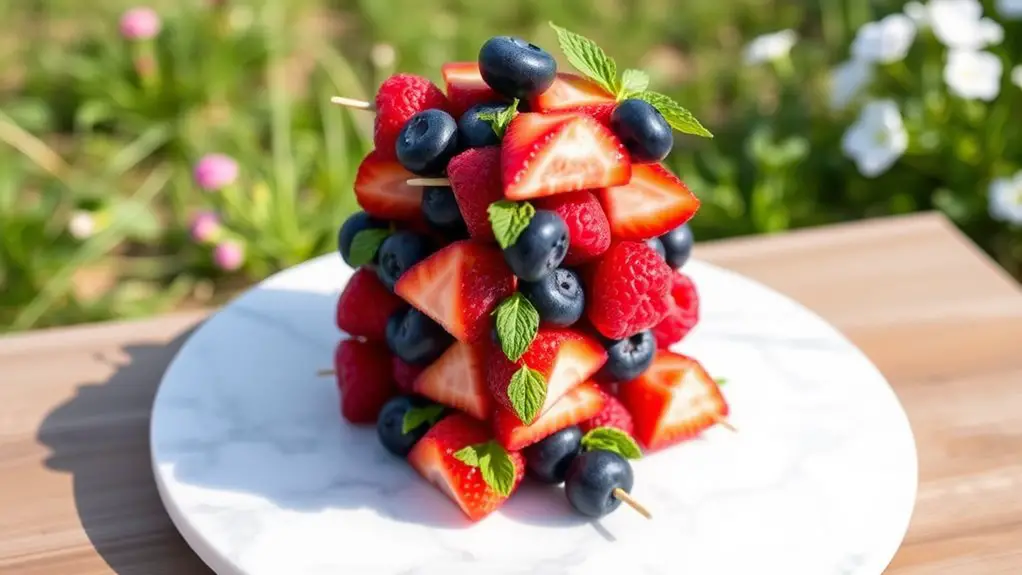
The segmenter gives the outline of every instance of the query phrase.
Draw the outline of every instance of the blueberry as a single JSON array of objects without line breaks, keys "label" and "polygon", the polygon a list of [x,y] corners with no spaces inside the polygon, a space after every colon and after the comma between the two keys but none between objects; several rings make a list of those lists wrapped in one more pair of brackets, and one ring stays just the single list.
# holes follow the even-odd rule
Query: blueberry
[{"label": "blueberry", "polygon": [[460,232],[466,230],[466,226],[453,192],[451,188],[446,186],[428,186],[423,189],[421,207],[424,218],[430,225],[441,231]]},{"label": "blueberry", "polygon": [[490,123],[479,118],[479,113],[500,113],[506,108],[507,104],[495,103],[485,103],[476,105],[466,111],[458,120],[458,142],[462,149],[474,148],[498,145],[500,140]]},{"label": "blueberry", "polygon": [[396,144],[397,157],[402,166],[414,174],[426,176],[443,174],[449,161],[456,153],[458,148],[457,133],[457,124],[452,116],[443,110],[429,109],[418,113],[408,120],[399,134]]},{"label": "blueberry", "polygon": [[665,258],[669,266],[676,270],[683,267],[688,260],[692,251],[694,240],[691,230],[687,224],[684,224],[659,237],[665,249]]},{"label": "blueberry", "polygon": [[405,362],[412,365],[424,365],[432,362],[442,354],[452,343],[452,337],[438,324],[417,309],[409,308],[399,310],[393,313],[387,322],[386,331],[386,342],[391,352]]},{"label": "blueberry", "polygon": [[617,106],[611,116],[611,127],[630,153],[632,161],[636,163],[653,163],[661,161],[669,154],[673,145],[673,134],[670,126],[656,108],[644,101],[636,99],[626,99]]},{"label": "blueberry", "polygon": [[381,220],[375,218],[362,211],[353,214],[347,218],[340,228],[338,234],[338,248],[342,258],[348,265],[352,265],[350,261],[350,254],[351,246],[354,236],[359,232],[369,229],[381,229],[387,227],[387,223]]},{"label": "blueberry", "polygon": [[389,236],[381,245],[377,254],[378,265],[377,274],[384,285],[392,291],[397,281],[404,272],[427,257],[431,251],[429,243],[425,237],[409,231],[397,231]]},{"label": "blueberry", "polygon": [[377,431],[380,442],[388,451],[400,457],[406,457],[414,446],[427,432],[431,426],[424,422],[407,433],[403,433],[403,424],[405,415],[410,409],[430,405],[429,401],[416,396],[398,396],[387,402],[381,410],[377,420]]},{"label": "blueberry", "polygon": [[566,255],[569,245],[569,234],[567,226],[561,217],[552,211],[537,210],[531,221],[513,245],[504,250],[504,258],[516,276],[521,280],[535,282],[558,267]]},{"label": "blueberry", "polygon": [[666,253],[665,248],[663,244],[659,238],[651,238],[646,240],[645,241],[646,245],[648,246],[658,253],[660,257],[666,259]]},{"label": "blueberry", "polygon": [[575,458],[568,470],[565,483],[565,493],[571,506],[581,514],[592,517],[601,517],[615,510],[621,503],[614,495],[614,491],[619,488],[626,492],[631,492],[634,480],[633,471],[628,461],[616,453],[602,450],[594,450],[583,453]]},{"label": "blueberry", "polygon": [[527,473],[533,478],[540,482],[548,484],[560,484],[564,481],[569,467],[581,450],[581,439],[583,434],[579,426],[570,426],[559,431],[528,447],[524,451]]},{"label": "blueberry", "polygon": [[583,287],[577,274],[570,269],[558,268],[551,273],[534,282],[519,281],[519,290],[533,305],[539,313],[541,320],[547,323],[560,326],[569,326],[580,320],[585,308],[585,299]]},{"label": "blueberry", "polygon": [[556,77],[557,67],[556,61],[548,52],[520,38],[505,36],[498,36],[488,40],[481,48],[478,61],[481,74],[485,82],[495,91],[505,97],[525,100],[543,93],[552,85]]},{"label": "blueberry", "polygon": [[643,373],[652,364],[656,350],[656,340],[651,330],[646,330],[623,339],[611,341],[607,347],[608,359],[604,367],[605,371],[614,381],[621,382],[631,381]]}]

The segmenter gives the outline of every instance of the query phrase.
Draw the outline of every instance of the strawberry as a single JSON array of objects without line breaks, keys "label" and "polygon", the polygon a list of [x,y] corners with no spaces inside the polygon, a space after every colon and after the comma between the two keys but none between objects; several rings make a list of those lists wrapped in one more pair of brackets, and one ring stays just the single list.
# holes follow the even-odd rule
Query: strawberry
[{"label": "strawberry", "polygon": [[378,151],[372,151],[363,160],[358,169],[354,183],[354,191],[357,202],[367,214],[383,219],[413,221],[421,220],[422,187],[408,186],[405,181],[416,176],[403,168],[396,160],[384,158]]},{"label": "strawberry", "polygon": [[405,362],[395,355],[392,359],[392,375],[398,389],[403,393],[409,393],[413,392],[414,382],[422,372],[426,366],[413,365]]},{"label": "strawberry", "polygon": [[578,424],[596,415],[604,407],[605,397],[593,383],[585,382],[575,387],[554,403],[549,410],[542,414],[532,424],[524,425],[513,411],[499,406],[494,413],[493,424],[497,440],[508,450],[520,450],[566,427]]},{"label": "strawberry", "polygon": [[675,271],[672,275],[672,287],[670,293],[671,299],[667,316],[653,328],[653,333],[657,341],[657,348],[664,349],[680,341],[695,327],[699,320],[699,301],[696,286],[689,277],[679,271]]},{"label": "strawberry", "polygon": [[631,180],[625,184],[597,191],[597,195],[609,220],[611,233],[616,239],[629,240],[643,240],[659,236],[687,222],[698,210],[700,202],[678,178],[659,164],[635,164],[632,169]]},{"label": "strawberry", "polygon": [[605,337],[611,339],[621,339],[655,326],[669,313],[671,281],[672,271],[655,250],[641,242],[616,242],[592,268],[587,279],[587,316],[594,327]]},{"label": "strawberry", "polygon": [[362,267],[355,271],[340,295],[336,309],[336,324],[339,329],[352,336],[361,337],[376,341],[384,341],[387,322],[391,314],[405,305],[404,301],[390,292],[380,281],[376,273],[371,269]]},{"label": "strawberry", "polygon": [[459,409],[481,420],[487,419],[492,409],[492,399],[487,389],[485,373],[485,350],[480,346],[456,341],[436,360],[421,373],[415,381],[413,389],[417,393],[445,405]]},{"label": "strawberry", "polygon": [[564,265],[577,265],[588,261],[602,254],[609,248],[611,241],[609,223],[595,195],[587,190],[570,193],[560,194],[537,200],[535,205],[537,209],[549,210],[558,214],[565,222],[569,231],[569,249],[564,260]]},{"label": "strawberry", "polygon": [[601,386],[601,393],[604,399],[603,408],[595,416],[579,424],[584,434],[592,429],[600,427],[611,427],[619,429],[630,435],[634,434],[634,426],[632,416],[618,398],[607,391],[605,386]]},{"label": "strawberry", "polygon": [[585,77],[569,73],[558,73],[553,85],[547,90],[538,96],[530,100],[530,110],[537,112],[571,112],[580,113],[591,116],[604,125],[609,126],[611,116],[617,104],[615,97],[600,86]]},{"label": "strawberry", "polygon": [[701,364],[692,358],[665,350],[660,350],[650,368],[638,378],[621,387],[620,398],[633,417],[635,429],[634,437],[648,450],[660,449],[695,436],[704,430],[714,425],[729,413],[729,408],[716,383],[705,370]]},{"label": "strawberry", "polygon": [[503,199],[503,186],[500,166],[501,150],[499,146],[492,146],[466,150],[451,159],[448,165],[447,172],[455,198],[470,235],[472,239],[485,242],[496,242],[487,210],[491,203]]},{"label": "strawberry", "polygon": [[607,358],[607,353],[598,340],[570,328],[541,327],[537,335],[521,358],[514,363],[509,360],[498,345],[491,345],[487,377],[490,390],[499,405],[518,414],[508,394],[508,389],[514,374],[526,366],[542,378],[545,398],[542,404],[525,423],[532,423],[536,417],[546,412],[564,395],[577,385],[585,381],[602,367]]},{"label": "strawberry", "polygon": [[520,113],[512,120],[507,129],[502,144],[501,162],[503,175],[504,195],[510,200],[522,200],[587,189],[624,185],[630,180],[631,168],[628,153],[621,142],[609,129],[588,116],[570,113],[539,114],[535,113]]},{"label": "strawberry", "polygon": [[487,334],[490,328],[490,314],[501,300],[512,294],[515,288],[515,278],[505,262],[499,249],[468,240],[461,240],[448,245],[406,271],[394,286],[396,293],[442,326],[459,341],[472,342]]},{"label": "strawberry", "polygon": [[343,417],[353,424],[374,424],[382,406],[398,392],[392,380],[390,354],[385,344],[352,340],[341,341],[335,351],[335,366],[338,383],[341,393],[341,410]]},{"label": "strawberry", "polygon": [[435,108],[445,110],[449,108],[449,103],[444,93],[427,78],[409,74],[396,74],[386,79],[381,85],[375,97],[374,144],[376,152],[381,158],[396,159],[396,142],[400,132],[409,118],[422,111]]},{"label": "strawberry", "polygon": [[[435,485],[446,495],[455,502],[470,520],[477,521],[487,516],[501,506],[521,483],[525,468],[523,456],[517,452],[509,452],[494,441],[486,424],[465,414],[455,413],[444,418],[431,428],[413,448],[408,457],[409,464],[424,478]],[[489,475],[503,484],[492,485],[483,478]]]},{"label": "strawberry", "polygon": [[471,107],[478,104],[499,102],[505,99],[492,90],[485,82],[481,76],[477,62],[450,62],[442,65],[441,72],[446,88],[447,97],[449,101],[449,111],[456,120]]}]

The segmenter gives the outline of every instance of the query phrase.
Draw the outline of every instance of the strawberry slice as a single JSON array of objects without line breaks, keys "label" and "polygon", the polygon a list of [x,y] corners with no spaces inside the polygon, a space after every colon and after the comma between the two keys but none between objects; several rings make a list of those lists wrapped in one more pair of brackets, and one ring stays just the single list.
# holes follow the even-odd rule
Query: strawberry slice
[{"label": "strawberry slice", "polygon": [[469,240],[462,240],[453,243],[433,254],[404,273],[395,286],[396,293],[442,326],[459,341],[472,342],[489,333],[490,314],[499,302],[514,292],[515,278],[505,262],[499,249]]},{"label": "strawberry slice", "polygon": [[537,112],[572,112],[585,114],[593,117],[603,124],[609,126],[611,116],[617,104],[616,97],[594,82],[582,76],[569,73],[558,73],[554,82],[548,90],[530,100],[530,110]]},{"label": "strawberry slice", "polygon": [[632,167],[631,179],[627,184],[597,191],[597,195],[610,223],[611,234],[614,238],[624,240],[643,240],[662,235],[690,220],[699,208],[700,202],[682,181],[660,164],[637,164]]},{"label": "strawberry slice", "polygon": [[660,349],[649,369],[638,378],[621,387],[619,397],[633,416],[635,437],[647,450],[657,450],[693,437],[715,424],[729,413],[729,408],[716,383],[699,362],[689,357]]},{"label": "strawberry slice", "polygon": [[631,165],[627,151],[615,135],[607,128],[589,116],[570,113],[555,113],[549,114],[523,113],[517,115],[510,123],[504,137],[501,157],[503,176],[504,194],[508,199],[521,200],[586,189],[616,186],[628,183],[631,172]]},{"label": "strawberry slice", "polygon": [[[470,520],[478,521],[499,508],[518,487],[524,475],[524,458],[519,452],[509,452],[492,440],[491,432],[485,424],[465,414],[456,413],[445,417],[426,433],[408,455],[408,462],[420,475],[433,484],[458,505]],[[484,480],[483,464],[496,474],[503,474],[502,478],[510,489],[504,494]],[[473,458],[465,455],[466,447],[477,456]],[[484,454],[488,457],[478,457]]]},{"label": "strawberry slice", "polygon": [[421,218],[422,187],[407,186],[406,180],[416,177],[403,168],[396,160],[384,158],[375,151],[371,151],[363,160],[358,169],[354,184],[354,191],[357,202],[367,214],[383,219],[394,220],[413,221]]},{"label": "strawberry slice", "polygon": [[435,361],[420,374],[413,385],[414,391],[437,402],[463,411],[481,420],[488,419],[492,409],[492,399],[487,388],[485,372],[485,348],[461,342],[455,342]]},{"label": "strawberry slice", "polygon": [[587,380],[603,366],[607,359],[607,353],[598,340],[573,329],[550,327],[542,327],[528,349],[518,361],[511,363],[498,345],[491,344],[487,377],[490,390],[499,405],[514,413],[518,413],[508,394],[508,388],[515,373],[526,366],[540,375],[545,385],[545,399],[531,420],[522,423],[532,423],[536,418],[549,410],[559,399],[578,385]]},{"label": "strawberry slice", "polygon": [[556,401],[548,411],[540,416],[531,425],[524,425],[513,411],[500,407],[495,410],[493,424],[497,440],[508,450],[520,450],[566,427],[578,424],[591,418],[600,412],[605,402],[605,397],[594,383],[587,382],[580,384]]},{"label": "strawberry slice", "polygon": [[456,120],[466,111],[473,106],[478,104],[500,102],[506,100],[491,89],[482,78],[477,62],[453,62],[442,65],[441,72],[446,88],[447,97],[450,103],[449,110]]}]

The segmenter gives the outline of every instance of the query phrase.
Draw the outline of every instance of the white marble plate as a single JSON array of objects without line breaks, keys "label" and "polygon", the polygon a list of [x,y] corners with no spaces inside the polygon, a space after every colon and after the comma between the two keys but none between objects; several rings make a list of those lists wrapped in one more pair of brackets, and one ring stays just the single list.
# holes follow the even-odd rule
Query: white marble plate
[{"label": "white marble plate", "polygon": [[155,477],[170,517],[198,555],[220,575],[393,574],[413,575],[548,574],[878,575],[886,568],[904,536],[914,504],[917,476],[916,450],[905,414],[884,378],[859,351],[824,321],[789,299],[740,276],[700,262],[686,266],[701,292],[703,320],[678,349],[701,360],[715,377],[723,377],[738,434],[716,427],[695,440],[636,462],[634,495],[655,513],[652,522],[624,507],[596,523],[572,514],[559,488],[524,487],[500,510],[475,526],[468,523],[455,506],[377,443],[374,429],[356,428],[341,421],[334,382],[315,376],[316,369],[329,367],[339,334],[333,324],[336,297],[351,272],[334,256],[326,256],[274,276],[228,305],[193,334],[164,376],[153,409],[151,437]]}]

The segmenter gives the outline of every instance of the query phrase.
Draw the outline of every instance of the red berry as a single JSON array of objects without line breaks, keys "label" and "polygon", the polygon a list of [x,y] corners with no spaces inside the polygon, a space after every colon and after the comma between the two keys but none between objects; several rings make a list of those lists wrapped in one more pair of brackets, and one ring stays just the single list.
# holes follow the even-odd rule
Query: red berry
[{"label": "red berry", "polygon": [[520,450],[543,439],[564,428],[578,424],[599,413],[604,405],[604,396],[595,384],[584,382],[575,387],[554,403],[549,410],[542,414],[532,423],[528,425],[523,424],[514,412],[499,406],[494,413],[493,424],[497,439],[507,450]]},{"label": "red berry", "polygon": [[436,360],[425,369],[416,380],[413,387],[414,392],[437,402],[465,412],[480,420],[488,419],[492,410],[492,399],[487,387],[485,371],[485,343],[474,345],[456,341]]},{"label": "red berry", "polygon": [[672,270],[654,250],[643,243],[635,242],[618,242],[611,247],[595,267],[588,285],[588,318],[596,329],[605,337],[612,339],[621,339],[657,325],[669,311],[670,300],[668,296],[671,285]]},{"label": "red berry", "polygon": [[368,268],[359,268],[351,277],[339,297],[336,312],[336,324],[339,329],[350,335],[377,341],[385,341],[386,325],[391,314],[406,304],[401,299],[386,289],[374,271]]},{"label": "red berry", "polygon": [[399,390],[403,393],[412,393],[415,380],[427,366],[418,366],[406,363],[395,355],[392,359],[392,370],[393,378]]},{"label": "red berry", "polygon": [[611,427],[619,429],[630,435],[634,434],[634,427],[632,417],[628,410],[620,400],[601,388],[605,400],[602,410],[590,419],[581,423],[580,427],[584,433],[598,427]]},{"label": "red berry", "polygon": [[396,160],[386,158],[377,150],[369,153],[363,160],[359,166],[353,186],[356,201],[365,212],[380,219],[414,222],[422,220],[421,207],[423,188],[407,185],[406,181],[415,176],[403,168]]},{"label": "red berry", "polygon": [[620,240],[644,240],[660,236],[680,226],[690,220],[699,208],[700,202],[680,179],[659,164],[634,164],[629,182],[599,190],[597,194],[607,217],[613,237]]},{"label": "red berry", "polygon": [[388,159],[396,159],[396,141],[401,130],[407,121],[416,114],[427,109],[448,109],[449,103],[443,92],[427,78],[409,74],[398,74],[390,77],[383,82],[378,91],[375,98],[374,146],[377,153]]},{"label": "red berry", "polygon": [[478,104],[499,102],[505,99],[492,90],[485,82],[482,77],[477,62],[453,62],[442,65],[441,72],[446,88],[448,98],[450,102],[450,111],[453,117],[457,119],[470,108]]},{"label": "red berry", "polygon": [[590,191],[581,191],[542,198],[536,201],[536,209],[555,211],[565,222],[569,231],[569,249],[564,260],[564,265],[577,265],[593,259],[606,251],[611,243],[609,223],[596,196]]},{"label": "red berry", "polygon": [[591,80],[575,74],[565,73],[558,73],[553,85],[547,90],[530,101],[531,110],[537,112],[573,112],[591,116],[604,125],[609,126],[611,116],[617,104],[616,98],[611,94]]},{"label": "red berry", "polygon": [[503,199],[503,188],[501,172],[501,148],[496,146],[466,150],[449,161],[447,173],[459,208],[472,240],[494,243],[495,239],[487,211],[491,203]]},{"label": "red berry", "polygon": [[667,315],[653,330],[659,349],[664,349],[682,340],[695,326],[699,320],[699,304],[698,293],[695,285],[690,278],[679,271],[675,271],[672,278],[670,310]]},{"label": "red berry", "polygon": [[344,340],[338,346],[335,352],[335,366],[339,387],[341,391],[341,411],[344,418],[355,424],[371,424],[375,422],[380,411],[385,403],[397,394],[397,390],[392,378],[390,354],[384,343],[362,342],[354,340]]}]

